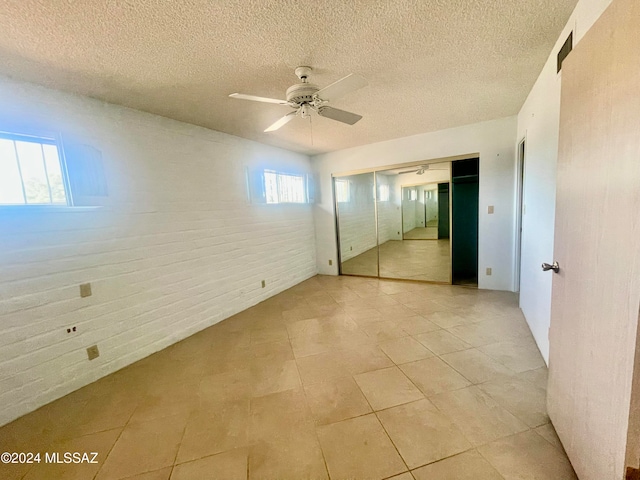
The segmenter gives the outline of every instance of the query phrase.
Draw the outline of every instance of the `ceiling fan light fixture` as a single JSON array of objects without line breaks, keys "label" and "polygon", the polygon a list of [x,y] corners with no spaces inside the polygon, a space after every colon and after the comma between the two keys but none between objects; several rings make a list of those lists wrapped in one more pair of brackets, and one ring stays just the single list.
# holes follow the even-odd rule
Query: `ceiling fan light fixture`
[{"label": "ceiling fan light fixture", "polygon": [[302,118],[306,118],[310,116],[311,116],[311,109],[310,105],[305,103],[300,108],[300,114]]},{"label": "ceiling fan light fixture", "polygon": [[277,130],[290,121],[293,117],[298,115],[302,118],[309,118],[314,110],[319,115],[345,124],[352,125],[359,121],[363,116],[328,106],[331,101],[349,94],[367,85],[367,81],[359,75],[351,74],[321,89],[316,85],[309,82],[308,78],[312,71],[312,67],[300,66],[295,69],[295,73],[302,82],[291,86],[286,90],[286,100],[274,99],[237,93],[229,94],[231,98],[284,105],[296,110],[286,115],[266,129],[266,133]]}]

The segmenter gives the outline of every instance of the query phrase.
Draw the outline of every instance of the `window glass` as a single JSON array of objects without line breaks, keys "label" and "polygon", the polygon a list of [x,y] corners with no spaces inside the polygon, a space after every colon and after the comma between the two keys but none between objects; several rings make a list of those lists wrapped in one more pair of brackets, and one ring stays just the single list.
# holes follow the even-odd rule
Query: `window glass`
[{"label": "window glass", "polygon": [[266,202],[269,204],[286,203],[306,203],[306,198],[305,179],[303,175],[289,174],[266,170],[264,175]]},{"label": "window glass", "polygon": [[385,184],[381,184],[379,187],[379,201],[386,202],[384,201],[389,201],[390,196],[390,192],[389,185]]},{"label": "window glass", "polygon": [[0,204],[10,205],[31,204],[67,204],[67,198],[58,147],[52,139],[0,133]]},{"label": "window glass", "polygon": [[337,202],[345,203],[350,201],[350,185],[348,180],[336,179],[335,184],[336,198]]}]

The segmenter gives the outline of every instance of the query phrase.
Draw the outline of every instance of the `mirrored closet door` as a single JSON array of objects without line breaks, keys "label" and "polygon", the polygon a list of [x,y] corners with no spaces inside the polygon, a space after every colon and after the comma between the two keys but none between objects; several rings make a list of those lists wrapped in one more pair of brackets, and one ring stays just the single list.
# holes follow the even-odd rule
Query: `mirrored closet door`
[{"label": "mirrored closet door", "polygon": [[[377,172],[379,196],[378,201],[379,260],[381,277],[446,283],[450,283],[451,261],[448,230],[450,218],[448,208],[449,203],[447,186],[450,180],[450,162]],[[386,191],[385,183],[389,185],[389,190],[394,193],[387,200],[386,196],[380,195],[380,190]]]},{"label": "mirrored closet door", "polygon": [[376,215],[376,206],[374,193],[375,179],[375,173],[368,173],[334,178],[334,188],[339,238],[340,260],[340,273],[348,275],[379,276],[378,265],[378,249]]},{"label": "mirrored closet door", "polygon": [[336,176],[334,180],[341,266],[340,273],[348,275],[360,275],[444,283],[451,283],[450,198],[451,161],[426,165],[385,170],[351,176]]}]

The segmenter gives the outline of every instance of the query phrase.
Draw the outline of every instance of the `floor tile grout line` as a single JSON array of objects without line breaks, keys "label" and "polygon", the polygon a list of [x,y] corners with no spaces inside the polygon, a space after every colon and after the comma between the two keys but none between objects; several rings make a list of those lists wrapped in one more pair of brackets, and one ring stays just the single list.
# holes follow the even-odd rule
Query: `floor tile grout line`
[{"label": "floor tile grout line", "polygon": [[122,435],[128,424],[129,424],[139,405],[133,410],[133,411],[114,442],[106,456],[104,462],[100,466],[93,477],[94,480],[95,480],[104,467],[108,459],[110,454],[112,453],[115,446],[122,436]]},{"label": "floor tile grout line", "polygon": [[[383,423],[380,419],[376,411],[373,412],[378,422],[381,426],[387,437],[393,446],[398,455],[404,464],[408,472],[409,471],[410,472],[407,462],[402,455],[399,450],[397,446],[393,440],[385,427]],[[403,473],[404,472],[400,472],[399,474]]]},{"label": "floor tile grout line", "polygon": [[[393,446],[395,450],[407,469],[407,471],[410,471],[408,466],[405,460],[400,453],[397,447],[391,438],[389,434],[377,414],[376,410],[374,410],[369,400],[366,396],[364,392],[354,377],[354,381],[361,392],[363,396],[369,405],[372,415],[373,414],[385,433],[387,437]],[[391,408],[393,407],[388,407]],[[402,473],[404,472],[399,472]]]},{"label": "floor tile grout line", "polygon": [[179,444],[178,442],[178,447],[176,450],[172,464],[172,468],[171,473],[169,478],[170,478],[173,472],[174,467],[176,466],[176,462],[184,439],[189,421],[190,420],[193,413],[193,411],[190,411],[185,421],[185,424],[182,430],[182,435],[181,433]]},{"label": "floor tile grout line", "polygon": [[437,460],[420,465],[413,468],[409,471],[411,472],[424,467],[438,463],[443,461],[472,451],[477,450],[477,447],[474,446],[469,442],[472,446],[469,448],[463,451],[450,455],[444,457]]},{"label": "floor tile grout line", "polygon": [[[483,459],[504,479],[504,477],[497,467],[492,463],[490,459],[485,456],[479,449],[479,448],[499,440],[501,440],[515,436],[527,432],[525,431],[521,432],[519,432],[496,439],[490,442],[487,442],[483,444],[476,447],[476,449]],[[533,429],[528,429],[531,430]]]},{"label": "floor tile grout line", "polygon": [[[331,476],[328,467],[324,450],[320,441],[318,430],[318,426],[311,408],[305,387],[301,385],[302,390],[305,400],[306,405],[310,412],[313,420],[314,426],[313,424],[316,439],[320,450],[327,475],[328,479],[331,480]],[[296,362],[297,367],[299,371],[299,367]]]}]

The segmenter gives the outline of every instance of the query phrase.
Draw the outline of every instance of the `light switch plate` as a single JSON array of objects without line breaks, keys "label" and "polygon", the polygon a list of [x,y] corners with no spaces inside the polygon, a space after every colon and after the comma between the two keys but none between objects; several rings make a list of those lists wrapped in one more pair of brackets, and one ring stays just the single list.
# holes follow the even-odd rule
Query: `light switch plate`
[{"label": "light switch plate", "polygon": [[492,205],[488,206],[488,214],[494,214],[494,207],[495,206]]}]

